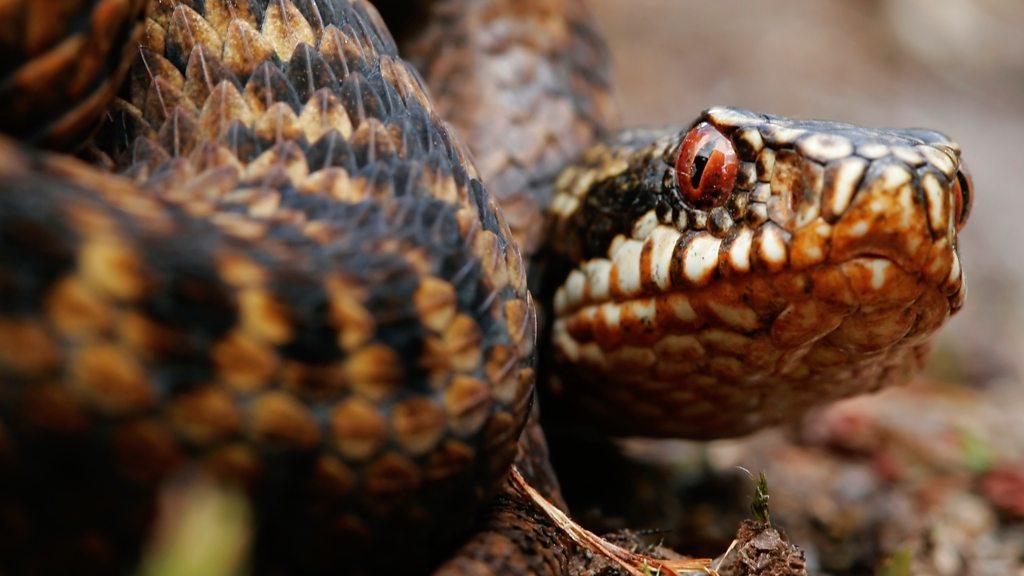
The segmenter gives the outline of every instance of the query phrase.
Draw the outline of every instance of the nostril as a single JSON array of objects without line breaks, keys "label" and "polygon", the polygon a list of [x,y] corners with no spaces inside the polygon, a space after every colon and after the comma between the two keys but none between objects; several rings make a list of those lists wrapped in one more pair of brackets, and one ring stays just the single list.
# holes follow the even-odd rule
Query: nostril
[{"label": "nostril", "polygon": [[957,230],[963,227],[969,217],[973,203],[973,183],[971,178],[965,167],[961,166],[957,173],[957,180],[953,191],[955,210],[954,214]]}]

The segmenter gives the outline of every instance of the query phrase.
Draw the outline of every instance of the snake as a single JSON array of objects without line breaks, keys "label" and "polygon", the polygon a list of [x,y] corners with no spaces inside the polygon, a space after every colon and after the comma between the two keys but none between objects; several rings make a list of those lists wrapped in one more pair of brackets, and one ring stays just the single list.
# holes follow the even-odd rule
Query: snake
[{"label": "snake", "polygon": [[153,521],[160,487],[184,475],[206,475],[246,491],[256,514],[252,573],[569,574],[575,542],[551,532],[550,518],[516,500],[510,477],[563,509],[539,421],[534,385],[542,384],[552,417],[572,419],[611,435],[706,439],[739,435],[795,419],[815,405],[905,382],[923,365],[935,334],[963,304],[966,290],[957,240],[974,198],[959,145],[936,130],[876,129],[715,106],[684,127],[619,129],[606,48],[583,2],[575,0],[454,0],[370,3],[364,0],[10,0],[0,3],[0,126],[0,534],[0,573],[131,573]]}]

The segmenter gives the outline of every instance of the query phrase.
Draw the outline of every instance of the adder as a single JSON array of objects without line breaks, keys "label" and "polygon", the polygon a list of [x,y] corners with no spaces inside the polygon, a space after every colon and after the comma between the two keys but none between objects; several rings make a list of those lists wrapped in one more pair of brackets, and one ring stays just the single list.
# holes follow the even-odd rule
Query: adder
[{"label": "adder", "polygon": [[[813,405],[903,382],[924,362],[932,335],[962,306],[965,290],[956,237],[968,216],[973,194],[955,142],[932,130],[870,129],[832,122],[795,120],[732,108],[710,108],[687,126],[617,131],[606,50],[582,2],[571,0],[451,0],[404,3],[355,0],[8,0],[0,3],[2,46],[0,198],[0,573],[125,573],[133,568],[155,512],[158,487],[183,476],[203,474],[247,491],[256,515],[253,573],[375,573],[439,571],[446,574],[564,573],[580,543],[550,528],[561,502],[533,399],[539,373],[557,415],[615,435],[702,438],[733,436],[796,418]],[[545,508],[516,502],[526,491],[551,501]],[[384,22],[403,30],[401,55]]]}]

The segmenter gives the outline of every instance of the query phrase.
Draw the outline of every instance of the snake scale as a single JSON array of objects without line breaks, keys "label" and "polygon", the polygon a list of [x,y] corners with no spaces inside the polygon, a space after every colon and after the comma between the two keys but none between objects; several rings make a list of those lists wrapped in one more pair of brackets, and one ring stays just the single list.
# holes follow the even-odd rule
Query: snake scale
[{"label": "snake scale", "polygon": [[[925,359],[930,338],[963,303],[964,283],[956,243],[973,195],[956,143],[929,130],[877,130],[713,107],[685,128],[616,131],[606,51],[580,0],[451,0],[370,4],[362,0],[6,0],[0,3],[2,59],[0,182],[0,574],[130,573],[155,512],[155,493],[169,478],[201,473],[247,490],[257,517],[254,574],[413,573],[439,568],[441,574],[558,574],[580,566],[571,542],[506,483],[514,460],[529,483],[561,507],[533,400],[538,371],[547,379],[553,413],[615,434],[699,438],[730,436],[796,418],[812,405],[905,381]],[[401,55],[384,22],[403,30]],[[79,160],[41,149],[77,149]]]}]

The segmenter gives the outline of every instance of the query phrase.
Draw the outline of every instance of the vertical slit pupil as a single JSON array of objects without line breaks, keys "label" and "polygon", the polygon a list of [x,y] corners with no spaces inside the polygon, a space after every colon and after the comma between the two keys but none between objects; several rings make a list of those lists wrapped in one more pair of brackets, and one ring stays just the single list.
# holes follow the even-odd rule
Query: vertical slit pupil
[{"label": "vertical slit pupil", "polygon": [[725,201],[735,182],[738,169],[738,160],[731,143],[719,130],[707,123],[700,123],[690,130],[681,142],[675,162],[675,181],[681,193],[695,206],[701,208],[710,208],[718,205]]},{"label": "vertical slit pupil", "polygon": [[709,155],[703,150],[694,157],[693,163],[694,165],[690,176],[691,186],[695,189],[699,188],[705,168],[709,161]]},{"label": "vertical slit pupil", "polygon": [[962,171],[957,171],[957,183],[959,186],[959,209],[956,215],[959,224],[963,224],[966,220],[971,208],[972,198],[971,182]]}]

